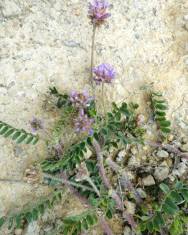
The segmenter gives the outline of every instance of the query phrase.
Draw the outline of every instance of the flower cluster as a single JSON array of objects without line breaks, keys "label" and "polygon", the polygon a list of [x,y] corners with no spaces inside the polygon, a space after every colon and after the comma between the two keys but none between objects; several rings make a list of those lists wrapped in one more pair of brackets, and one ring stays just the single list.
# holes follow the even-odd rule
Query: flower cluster
[{"label": "flower cluster", "polygon": [[110,64],[104,63],[100,65],[94,68],[93,67],[94,78],[93,76],[94,82],[95,80],[97,84],[104,83],[113,83],[111,82],[115,79],[116,73],[114,69]]},{"label": "flower cluster", "polygon": [[93,97],[89,96],[89,94],[86,90],[81,93],[74,91],[70,94],[70,100],[73,106],[75,106],[78,110],[78,117],[74,119],[74,124],[76,132],[81,133],[87,133],[91,136],[93,132],[92,125],[94,121],[93,119],[89,118],[85,111],[90,105],[93,100]]},{"label": "flower cluster", "polygon": [[93,119],[89,118],[87,114],[85,114],[83,109],[80,109],[78,117],[74,120],[75,128],[76,132],[81,133],[89,133],[87,134],[92,135],[93,133],[92,125],[94,121]]},{"label": "flower cluster", "polygon": [[86,91],[81,92],[83,93],[79,93],[75,91],[73,91],[70,96],[70,100],[74,106],[79,108],[81,107],[83,108],[88,107],[93,99],[94,98],[88,95],[90,94]]},{"label": "flower cluster", "polygon": [[108,17],[110,17],[111,14],[107,12],[108,9],[110,5],[106,0],[94,0],[89,4],[89,8],[88,15],[91,20],[93,24],[98,25],[99,25],[105,21]]},{"label": "flower cluster", "polygon": [[31,127],[33,132],[35,132],[41,129],[44,129],[44,126],[42,120],[39,119],[35,117],[34,116],[30,122]]}]

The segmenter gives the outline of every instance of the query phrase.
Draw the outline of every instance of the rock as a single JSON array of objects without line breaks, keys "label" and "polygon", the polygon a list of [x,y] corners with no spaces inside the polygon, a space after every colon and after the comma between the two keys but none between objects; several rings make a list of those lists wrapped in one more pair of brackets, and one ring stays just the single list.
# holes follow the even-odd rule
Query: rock
[{"label": "rock", "polygon": [[183,18],[185,21],[188,21],[188,15],[184,15]]},{"label": "rock", "polygon": [[168,137],[168,141],[171,141],[169,142],[173,141],[174,137],[171,133]]},{"label": "rock", "polygon": [[23,229],[15,229],[14,234],[17,235],[22,235],[23,233]]},{"label": "rock", "polygon": [[131,229],[129,226],[125,226],[124,230],[123,235],[135,235],[135,234]]},{"label": "rock", "polygon": [[148,186],[155,185],[155,181],[152,175],[148,175],[148,176],[143,178],[142,181],[144,186]]},{"label": "rock", "polygon": [[9,17],[13,17],[18,15],[22,13],[21,12],[20,4],[15,2],[16,1],[6,0],[5,0],[4,4],[1,6],[3,6],[2,10],[3,16],[8,18]]},{"label": "rock", "polygon": [[40,233],[40,228],[37,222],[33,222],[29,224],[24,234],[25,235],[39,235]]},{"label": "rock", "polygon": [[160,164],[160,166],[155,169],[154,176],[157,181],[162,181],[168,177],[169,173],[169,168],[166,162],[164,162]]},{"label": "rock", "polygon": [[183,144],[181,147],[181,150],[185,152],[188,152],[188,143],[185,143],[187,144]]},{"label": "rock", "polygon": [[92,151],[88,148],[87,147],[87,152],[84,153],[84,157],[86,160],[90,158],[92,155]]},{"label": "rock", "polygon": [[145,116],[143,114],[139,114],[137,117],[137,124],[138,126],[142,126],[145,122]]},{"label": "rock", "polygon": [[120,151],[119,152],[117,155],[116,161],[118,162],[122,162],[124,159],[126,154],[126,150],[124,149]]},{"label": "rock", "polygon": [[163,150],[159,150],[156,155],[158,156],[156,157],[163,158],[168,158],[169,157],[169,153],[167,151]]},{"label": "rock", "polygon": [[132,147],[134,148],[131,148],[131,152],[134,156],[135,155],[139,152],[138,151],[136,147]]},{"label": "rock", "polygon": [[128,166],[131,167],[139,167],[140,165],[140,159],[139,159],[137,155],[137,157],[133,155],[134,156],[131,156],[128,162]]},{"label": "rock", "polygon": [[143,199],[147,197],[147,195],[145,191],[141,188],[137,188],[137,190],[136,190],[141,198]]},{"label": "rock", "polygon": [[119,152],[117,155],[118,157],[123,158],[124,158],[126,154],[126,150],[124,149],[120,151]]},{"label": "rock", "polygon": [[125,204],[127,213],[131,214],[132,215],[136,214],[135,213],[136,207],[135,203],[129,201],[125,201]]},{"label": "rock", "polygon": [[176,176],[181,177],[186,174],[187,171],[188,173],[188,163],[185,161],[181,162],[180,162],[177,167],[177,168],[172,171],[172,175]]}]

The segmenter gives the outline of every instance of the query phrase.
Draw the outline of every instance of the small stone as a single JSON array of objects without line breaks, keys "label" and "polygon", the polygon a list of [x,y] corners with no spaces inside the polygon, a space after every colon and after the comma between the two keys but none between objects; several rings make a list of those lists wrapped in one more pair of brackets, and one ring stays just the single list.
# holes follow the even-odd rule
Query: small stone
[{"label": "small stone", "polygon": [[24,235],[39,235],[40,231],[40,228],[37,222],[33,221],[35,222],[30,223],[27,228]]},{"label": "small stone", "polygon": [[183,18],[185,21],[188,21],[188,15],[184,15]]},{"label": "small stone", "polygon": [[168,141],[171,141],[169,142],[173,141],[174,137],[171,133],[168,137]]},{"label": "small stone", "polygon": [[136,214],[135,213],[136,207],[135,203],[129,201],[125,201],[125,204],[127,213],[131,214],[132,215]]},{"label": "small stone", "polygon": [[177,169],[174,169],[172,173],[174,176],[182,177],[184,175],[188,172],[188,164],[185,162],[180,162],[177,167]]},{"label": "small stone", "polygon": [[128,162],[128,166],[131,167],[139,167],[140,165],[140,159],[137,157],[133,155],[133,157],[132,155]]},{"label": "small stone", "polygon": [[17,235],[22,235],[23,229],[15,229],[14,234]]},{"label": "small stone", "polygon": [[160,166],[155,169],[154,176],[157,181],[162,181],[168,177],[169,173],[169,168],[166,162],[164,162],[160,164]]},{"label": "small stone", "polygon": [[138,151],[136,147],[132,147],[134,148],[131,148],[131,153],[134,155],[136,155]]},{"label": "small stone", "polygon": [[183,144],[181,147],[181,150],[185,152],[188,152],[188,143],[185,143],[187,144]]},{"label": "small stone", "polygon": [[169,157],[169,153],[167,151],[163,150],[159,150],[156,155],[158,156],[156,157],[163,158],[168,158]]},{"label": "small stone", "polygon": [[129,226],[125,226],[124,229],[123,235],[135,235],[135,234],[131,229]]},{"label": "small stone", "polygon": [[155,185],[155,181],[152,175],[148,175],[148,176],[143,178],[142,181],[144,186],[148,186]]},{"label": "small stone", "polygon": [[87,150],[84,154],[84,158],[87,160],[88,159],[92,156],[92,152],[88,147]]},{"label": "small stone", "polygon": [[126,150],[124,149],[120,151],[119,152],[117,155],[118,157],[123,158],[124,158],[126,154]]},{"label": "small stone", "polygon": [[147,195],[145,191],[141,188],[137,188],[137,190],[136,190],[141,198],[143,199],[147,197]]}]

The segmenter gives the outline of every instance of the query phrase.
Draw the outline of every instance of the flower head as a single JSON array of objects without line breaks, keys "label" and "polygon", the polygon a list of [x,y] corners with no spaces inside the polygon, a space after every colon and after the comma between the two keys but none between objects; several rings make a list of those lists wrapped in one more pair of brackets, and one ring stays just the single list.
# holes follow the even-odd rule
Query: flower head
[{"label": "flower head", "polygon": [[81,133],[85,133],[85,132],[91,135],[93,134],[92,123],[93,125],[94,120],[88,117],[87,114],[85,114],[83,109],[81,109],[79,113],[79,115],[74,121],[75,128],[76,132]]},{"label": "flower head", "polygon": [[100,84],[102,82],[106,83],[110,83],[115,79],[116,73],[114,69],[111,65],[103,63],[103,64],[100,65],[94,68],[93,67],[93,72],[95,75],[93,79],[95,80],[97,84]]},{"label": "flower head", "polygon": [[31,128],[32,126],[32,131],[35,132],[40,129],[43,129],[44,127],[42,120],[39,119],[35,117],[33,117],[33,118],[30,122]]},{"label": "flower head", "polygon": [[79,93],[75,91],[73,91],[70,96],[70,100],[72,103],[73,104],[77,107],[82,108],[88,107],[93,99],[94,98],[88,95],[90,94],[86,91],[81,92],[83,93]]},{"label": "flower head", "polygon": [[93,1],[89,4],[89,8],[88,15],[90,19],[91,19],[93,24],[99,25],[105,21],[105,19],[106,19],[111,16],[111,14],[107,12],[108,7],[109,9],[110,4],[105,0],[91,0]]}]

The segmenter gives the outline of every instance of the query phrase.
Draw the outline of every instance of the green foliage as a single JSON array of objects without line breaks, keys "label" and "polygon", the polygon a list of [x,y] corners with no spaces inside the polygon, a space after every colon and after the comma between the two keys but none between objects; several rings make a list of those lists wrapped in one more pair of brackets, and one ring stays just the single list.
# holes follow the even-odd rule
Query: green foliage
[{"label": "green foliage", "polygon": [[63,94],[59,93],[57,89],[55,88],[57,87],[51,87],[50,90],[50,94],[54,95],[57,99],[57,104],[55,105],[59,108],[62,108],[64,105],[64,107],[71,106],[71,104],[69,100],[69,96],[67,94]]},{"label": "green foliage", "polygon": [[143,142],[143,138],[142,138],[145,131],[143,128],[138,127],[137,123],[136,112],[135,112],[138,107],[138,105],[132,103],[128,105],[129,104],[123,103],[119,108],[114,102],[113,105],[113,110],[107,114],[107,119],[106,124],[99,132],[104,138],[106,147],[112,146],[117,147],[119,143],[125,145],[132,143],[141,143]]},{"label": "green foliage", "polygon": [[28,207],[21,212],[19,213],[13,214],[8,217],[4,217],[0,218],[0,228],[4,223],[8,224],[8,229],[16,228],[20,228],[22,227],[24,222],[30,223],[37,220],[40,216],[44,214],[45,210],[49,208],[52,208],[54,204],[58,202],[62,199],[63,191],[57,190],[59,191],[55,191],[46,198],[42,200],[34,206],[32,204],[32,207]]},{"label": "green foliage", "polygon": [[90,200],[91,205],[102,210],[105,216],[109,219],[111,219],[112,218],[114,213],[115,213],[115,202],[112,198],[107,195],[104,195],[99,198],[96,198],[90,197],[89,202]]},{"label": "green foliage", "polygon": [[170,125],[171,127],[171,122],[166,119],[166,112],[164,112],[168,109],[167,106],[166,101],[162,98],[162,94],[158,93],[152,93],[151,95],[152,107],[154,112],[154,116],[159,128],[161,131],[163,135],[169,134],[171,132]]},{"label": "green foliage", "polygon": [[25,130],[21,129],[17,129],[13,127],[8,124],[1,121],[0,122],[0,135],[1,135],[6,138],[9,138],[13,140],[18,144],[30,144],[34,145],[38,142],[39,138],[37,135],[34,135],[30,133],[27,133]]},{"label": "green foliage", "polygon": [[46,160],[41,163],[42,170],[45,172],[56,172],[60,170],[66,169],[67,170],[71,170],[75,169],[76,165],[79,165],[84,159],[84,152],[87,152],[87,142],[88,138],[77,144],[74,144],[63,154],[62,159],[58,160],[53,160],[55,159],[50,160]]},{"label": "green foliage", "polygon": [[78,215],[70,216],[64,218],[63,220],[63,224],[59,231],[61,231],[63,235],[77,235],[84,231],[88,231],[91,227],[97,223],[97,218],[96,214],[92,211],[87,211],[83,213]]},{"label": "green foliage", "polygon": [[141,222],[139,227],[141,231],[145,231],[152,232],[152,233],[159,232],[161,228],[169,226],[170,234],[172,235],[179,234],[177,235],[183,234],[184,228],[184,224],[183,219],[185,216],[182,209],[188,202],[188,186],[183,184],[182,182],[177,182],[173,188],[171,189],[165,184],[164,183],[160,184],[160,188],[163,192],[164,194],[164,198],[161,203],[160,201],[160,206],[155,206],[153,215],[151,216],[147,214],[141,217],[142,222]]}]

